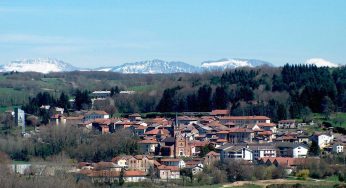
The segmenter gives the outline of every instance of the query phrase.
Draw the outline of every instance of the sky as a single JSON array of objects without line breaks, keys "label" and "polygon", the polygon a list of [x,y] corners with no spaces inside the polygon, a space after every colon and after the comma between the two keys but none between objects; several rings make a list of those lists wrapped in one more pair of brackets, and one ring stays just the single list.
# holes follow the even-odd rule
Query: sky
[{"label": "sky", "polygon": [[93,68],[103,66],[115,66],[123,63],[154,59],[161,59],[169,61],[183,61],[197,66],[204,61],[225,58],[244,58],[265,60],[277,65],[288,63],[302,63],[311,58],[322,58],[337,64],[346,64],[346,0],[340,0],[232,0],[102,0],[98,1],[90,0],[61,0],[57,1],[37,0],[0,0],[0,65],[19,59],[31,59],[49,57],[59,59],[77,66]]}]

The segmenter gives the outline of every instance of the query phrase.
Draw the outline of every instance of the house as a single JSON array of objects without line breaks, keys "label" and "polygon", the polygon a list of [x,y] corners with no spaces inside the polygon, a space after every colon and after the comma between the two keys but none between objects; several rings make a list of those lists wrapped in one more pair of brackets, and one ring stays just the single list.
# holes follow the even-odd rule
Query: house
[{"label": "house", "polygon": [[135,126],[134,133],[138,136],[143,136],[147,128],[147,126],[140,125],[136,127]]},{"label": "house", "polygon": [[148,137],[154,137],[159,141],[169,136],[170,134],[168,130],[166,129],[161,129],[157,128],[149,131],[147,131],[143,134]]},{"label": "house", "polygon": [[141,171],[148,172],[149,168],[154,166],[154,163],[155,161],[152,156],[144,155],[138,155],[132,156],[128,155],[126,156],[118,156],[113,158],[112,161],[112,162],[117,164],[120,166],[124,167],[125,169],[132,170],[137,170]]},{"label": "house", "polygon": [[[146,155],[136,155],[131,158],[130,157],[129,164],[129,169],[134,170],[138,170],[146,172],[148,172],[149,168],[154,166],[154,163],[155,161],[152,156]],[[134,157],[135,160],[133,160]],[[131,163],[132,161],[132,165]]]},{"label": "house", "polygon": [[50,124],[56,125],[65,124],[66,122],[66,120],[63,115],[59,114],[55,114],[51,116],[50,119]]},{"label": "house", "polygon": [[132,114],[131,113],[128,117],[129,120],[132,121],[141,121],[142,119],[140,114],[136,113]]},{"label": "house", "polygon": [[247,142],[251,143],[254,137],[254,131],[251,129],[235,127],[228,130],[228,138],[227,138],[230,143],[238,143]]},{"label": "house", "polygon": [[253,125],[259,123],[270,123],[270,118],[265,116],[224,116],[219,118],[220,123],[225,124],[230,122],[235,124],[238,125]]},{"label": "house", "polygon": [[230,113],[230,111],[226,109],[227,110],[223,110],[217,109],[216,110],[212,110],[212,112],[210,112],[210,115],[213,116],[228,116]]},{"label": "house", "polygon": [[77,124],[82,123],[84,117],[82,116],[68,116],[70,117],[66,117],[61,120],[61,122],[65,122],[66,125],[79,125]]},{"label": "house", "polygon": [[102,162],[94,163],[93,165],[93,169],[96,170],[103,170],[114,171],[118,171],[120,172],[123,167],[115,163],[111,162],[106,162],[100,161]]},{"label": "house", "polygon": [[158,142],[154,139],[149,139],[147,140],[142,140],[138,142],[139,148],[139,152],[143,154],[154,154],[157,147],[158,147],[159,143],[160,142]]},{"label": "house", "polygon": [[83,120],[84,122],[89,121],[91,121],[97,119],[109,119],[110,115],[109,117],[109,114],[104,111],[88,111],[84,116]]},{"label": "house", "polygon": [[330,145],[333,141],[334,137],[332,133],[331,132],[329,133],[315,133],[311,138],[312,141],[317,143],[321,149],[322,149]]},{"label": "house", "polygon": [[110,97],[111,93],[111,91],[95,91],[91,93],[91,97],[97,99],[103,99],[109,97]]},{"label": "house", "polygon": [[179,179],[180,177],[180,171],[179,167],[175,166],[170,166],[162,165],[157,168],[158,171],[158,175],[160,179],[166,179],[164,180],[173,179]]},{"label": "house", "polygon": [[332,150],[334,153],[343,153],[344,151],[344,146],[343,145],[339,143],[335,143],[334,145],[333,143]]},{"label": "house", "polygon": [[252,160],[264,157],[276,157],[276,148],[271,144],[242,144],[234,144],[229,143],[224,145],[216,149],[220,151],[220,158],[223,162],[223,160],[232,159],[241,159],[249,161],[254,161]]},{"label": "house", "polygon": [[297,128],[296,123],[296,121],[294,120],[280,120],[278,123],[278,128],[283,129],[292,129]]},{"label": "house", "polygon": [[278,149],[278,156],[283,157],[301,158],[306,158],[308,153],[308,146],[304,144],[300,143],[284,142],[279,142],[275,144]]},{"label": "house", "polygon": [[262,129],[266,131],[270,131],[274,134],[278,133],[277,132],[277,129],[276,124],[272,123],[257,123],[256,125],[261,129]]},{"label": "house", "polygon": [[251,161],[253,160],[253,154],[251,150],[246,146],[242,145],[230,145],[226,144],[226,145],[220,147],[217,149],[221,150],[220,157],[221,161],[224,161],[228,159],[241,159]]},{"label": "house", "polygon": [[178,117],[177,118],[178,124],[182,124],[186,125],[191,124],[196,124],[198,123],[198,119],[194,117],[186,116],[180,116]]},{"label": "house", "polygon": [[127,169],[129,165],[128,162],[130,158],[131,158],[133,157],[129,155],[126,155],[122,156],[118,156],[113,158],[112,161],[114,163],[122,167],[123,168]]},{"label": "house", "polygon": [[181,168],[185,168],[186,164],[185,164],[184,160],[177,158],[164,158],[160,160],[161,164],[165,165],[166,166],[175,166]]},{"label": "house", "polygon": [[207,165],[211,165],[216,162],[220,160],[220,154],[213,151],[212,151],[207,154],[206,155],[204,158],[204,164]]},{"label": "house", "polygon": [[195,161],[193,160],[191,161],[186,162],[186,167],[184,168],[188,170],[194,175],[195,175],[203,171],[204,164],[203,166],[202,162],[198,161]]},{"label": "house", "polygon": [[[105,170],[102,170],[98,171],[92,171],[86,174],[86,175],[90,177],[93,183],[115,183],[119,181],[120,173],[119,171],[111,171]],[[146,173],[142,171],[132,170],[128,170],[130,171],[124,171],[124,177],[123,177],[125,182],[139,182],[147,180]]]}]

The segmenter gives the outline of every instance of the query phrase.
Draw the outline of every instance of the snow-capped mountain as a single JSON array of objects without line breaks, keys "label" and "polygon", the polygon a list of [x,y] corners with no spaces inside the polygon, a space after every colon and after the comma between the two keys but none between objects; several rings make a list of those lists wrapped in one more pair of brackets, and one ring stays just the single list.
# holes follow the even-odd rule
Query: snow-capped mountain
[{"label": "snow-capped mountain", "polygon": [[241,59],[236,58],[232,59],[222,59],[214,61],[208,61],[202,62],[201,67],[207,70],[219,70],[232,69],[240,67],[254,67],[264,65],[272,66],[272,64],[268,62],[260,60],[252,59]]},{"label": "snow-capped mountain", "polygon": [[176,73],[181,72],[188,73],[199,72],[201,68],[182,62],[174,61],[170,61],[170,62],[157,59],[152,60],[130,63],[126,63],[122,65],[118,66],[112,68],[111,71],[115,72],[128,73],[126,74],[137,73],[147,74],[164,73]]},{"label": "snow-capped mountain", "polygon": [[66,63],[63,61],[55,59],[47,58],[40,58],[36,59],[26,59],[13,61],[10,63],[0,66],[0,72],[9,72],[13,71],[24,72],[38,72],[46,74],[46,73],[53,72],[64,72],[77,70],[79,69],[75,67],[70,64]]},{"label": "snow-capped mountain", "polygon": [[318,67],[338,67],[339,65],[326,60],[321,58],[312,58],[307,60],[306,60],[305,64],[316,65]]},{"label": "snow-capped mountain", "polygon": [[131,63],[126,63],[118,66],[110,67],[101,67],[93,69],[87,68],[78,68],[71,65],[60,60],[48,58],[40,58],[36,59],[26,59],[13,61],[10,63],[0,66],[0,72],[9,72],[13,71],[24,72],[39,72],[45,74],[51,72],[65,72],[78,70],[79,71],[95,71],[116,72],[130,74],[134,74],[138,73],[143,74],[177,73],[181,72],[188,73],[194,73],[211,70],[223,70],[229,68],[235,68],[248,66],[249,67],[254,67],[266,64],[267,65],[272,65],[269,63],[264,61],[249,59],[223,59],[216,61],[209,61],[203,62],[200,67],[191,65],[183,62],[177,61],[166,61],[157,59],[137,62]]}]

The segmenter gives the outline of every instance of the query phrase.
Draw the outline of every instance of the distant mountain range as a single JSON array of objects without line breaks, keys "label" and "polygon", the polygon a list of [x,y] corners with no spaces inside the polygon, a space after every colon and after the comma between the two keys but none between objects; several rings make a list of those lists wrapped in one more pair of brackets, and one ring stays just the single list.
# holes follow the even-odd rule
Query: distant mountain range
[{"label": "distant mountain range", "polygon": [[38,72],[46,74],[46,73],[53,72],[63,72],[79,70],[79,68],[72,66],[72,65],[60,60],[47,58],[40,58],[36,59],[26,59],[13,61],[10,63],[0,66],[0,72],[10,72],[14,71],[23,72]]},{"label": "distant mountain range", "polygon": [[[229,59],[222,59],[214,61],[206,61],[201,63],[201,66],[194,66],[183,62],[175,61],[165,61],[157,59],[130,63],[126,63],[118,66],[110,67],[102,67],[94,69],[84,68],[79,68],[75,67],[70,64],[60,60],[48,58],[39,58],[37,59],[26,59],[13,61],[10,63],[0,66],[0,72],[9,72],[13,71],[24,72],[39,72],[45,74],[51,72],[85,71],[94,71],[117,72],[129,74],[139,73],[142,74],[153,74],[178,73],[182,72],[187,73],[194,73],[206,71],[222,70],[229,69],[233,69],[241,67],[245,67],[270,66],[274,66],[270,63],[265,61],[253,59],[241,59],[237,58]],[[339,66],[323,59],[313,58],[306,61],[306,64],[314,64],[317,66],[324,66],[335,67]]]}]

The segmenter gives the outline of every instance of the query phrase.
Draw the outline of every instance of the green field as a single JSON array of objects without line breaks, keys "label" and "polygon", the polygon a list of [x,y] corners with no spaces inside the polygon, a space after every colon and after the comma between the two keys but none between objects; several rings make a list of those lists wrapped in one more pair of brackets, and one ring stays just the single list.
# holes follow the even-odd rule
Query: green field
[{"label": "green field", "polygon": [[20,90],[18,90],[11,88],[0,88],[0,105],[1,107],[6,106],[10,106],[10,104],[15,104],[17,105],[22,104],[28,99],[28,95],[27,93]]}]

